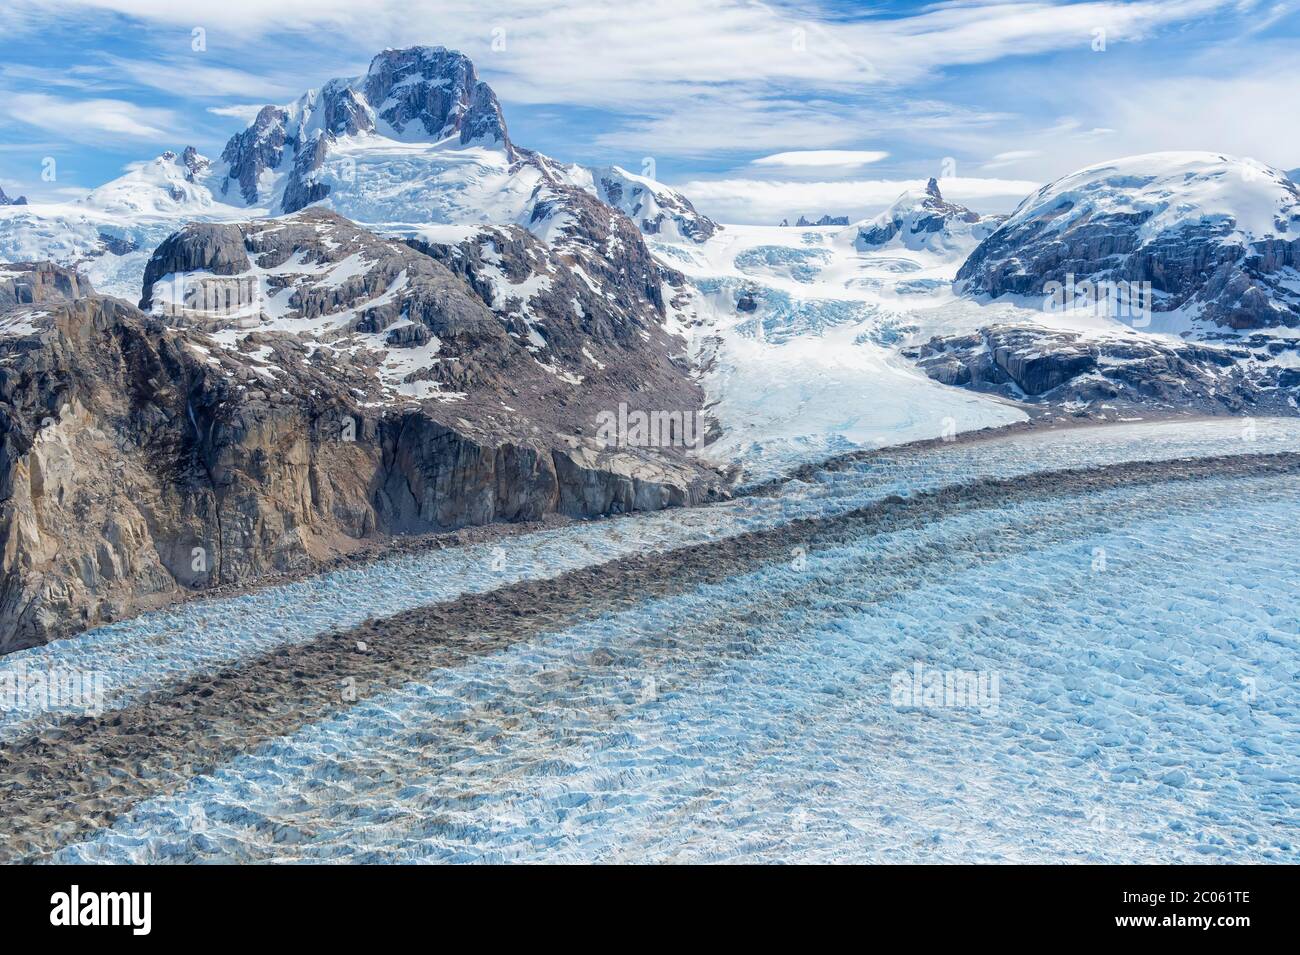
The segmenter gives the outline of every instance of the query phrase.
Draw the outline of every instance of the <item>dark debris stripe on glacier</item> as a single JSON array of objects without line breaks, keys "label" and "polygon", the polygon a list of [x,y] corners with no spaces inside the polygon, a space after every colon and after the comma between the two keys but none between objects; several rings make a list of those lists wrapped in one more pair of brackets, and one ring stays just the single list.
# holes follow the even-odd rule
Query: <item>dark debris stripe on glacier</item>
[{"label": "dark debris stripe on glacier", "polygon": [[[788,559],[795,547],[816,551],[874,535],[908,531],[960,513],[1128,488],[1150,488],[1150,508],[1168,507],[1158,488],[1210,478],[1263,478],[1300,473],[1300,452],[1131,463],[980,480],[904,497],[894,496],[834,517],[804,519],[674,551],[622,558],[545,580],[527,581],[386,617],[257,656],[205,676],[182,681],[117,710],[94,717],[74,718],[15,739],[0,752],[0,796],[6,808],[0,827],[0,861],[37,861],[113,822],[142,801],[172,792],[234,757],[352,705],[342,692],[350,687],[359,702],[439,669],[537,637]],[[971,565],[1016,549],[1031,549],[1052,539],[1053,528],[1018,528],[1011,540],[951,542]],[[899,593],[924,578],[924,555],[910,575],[881,572],[869,599],[875,601]],[[1111,516],[1120,521],[1140,507],[1130,500]],[[734,611],[755,620],[756,607],[748,606]]]}]

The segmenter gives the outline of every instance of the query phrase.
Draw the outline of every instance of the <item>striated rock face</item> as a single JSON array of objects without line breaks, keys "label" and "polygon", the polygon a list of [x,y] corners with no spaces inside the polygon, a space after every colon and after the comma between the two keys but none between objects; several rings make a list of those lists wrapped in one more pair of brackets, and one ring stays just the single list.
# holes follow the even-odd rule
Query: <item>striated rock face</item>
[{"label": "striated rock face", "polygon": [[1133,334],[1091,334],[1031,325],[993,325],[970,334],[935,338],[908,353],[930,377],[949,385],[996,393],[1016,400],[1079,408],[1119,407],[1193,410],[1209,413],[1294,413],[1300,378],[1291,381],[1285,369],[1270,361],[1281,345],[1265,339],[1232,347],[1186,342]]},{"label": "striated rock face", "polygon": [[94,290],[85,278],[72,270],[49,262],[23,263],[0,266],[0,311],[20,305],[39,304],[50,301],[62,301],[93,294]]},{"label": "striated rock face", "polygon": [[141,309],[94,293],[77,274],[47,264],[0,267],[0,652],[26,646],[209,588],[282,571],[305,570],[367,538],[561,514],[582,517],[687,504],[726,495],[723,481],[680,448],[611,446],[595,439],[597,415],[618,407],[697,411],[704,398],[678,362],[682,344],[663,330],[660,276],[632,224],[578,189],[552,222],[553,244],[520,227],[486,228],[459,244],[415,246],[383,239],[324,209],[230,226],[192,225],[166,240],[151,259]]},{"label": "striated rock face", "polygon": [[250,126],[230,139],[220,156],[229,169],[221,188],[222,195],[226,195],[234,184],[243,200],[249,204],[256,204],[260,200],[259,180],[263,173],[278,166],[283,156],[288,138],[286,131],[289,115],[286,110],[273,106],[264,106]]},{"label": "striated rock face", "polygon": [[956,278],[970,294],[1042,296],[1047,283],[1073,281],[1152,283],[1155,312],[1178,312],[1190,322],[1241,330],[1300,324],[1300,294],[1290,277],[1300,263],[1300,188],[1283,174],[1245,160],[1205,153],[1162,153],[1119,160],[1082,170],[1047,186],[1029,198],[969,256]]},{"label": "striated rock face", "polygon": [[473,63],[462,54],[439,47],[415,47],[401,50],[389,49],[375,57],[364,80],[364,102],[369,104],[376,116],[400,135],[413,125],[419,126],[423,138],[442,139],[455,134],[462,145],[480,141],[504,146],[510,159],[514,159],[501,108],[494,93],[488,85],[478,80]]}]

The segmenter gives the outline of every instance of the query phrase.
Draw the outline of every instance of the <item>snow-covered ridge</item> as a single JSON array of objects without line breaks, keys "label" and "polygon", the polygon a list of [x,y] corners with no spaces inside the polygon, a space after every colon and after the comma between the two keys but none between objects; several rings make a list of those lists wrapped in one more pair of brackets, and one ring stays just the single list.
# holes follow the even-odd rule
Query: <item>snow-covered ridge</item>
[{"label": "snow-covered ridge", "polygon": [[645,175],[636,175],[616,165],[586,170],[575,166],[574,182],[630,217],[645,234],[659,237],[669,241],[689,240],[697,243],[707,240],[718,228],[717,224],[699,212],[685,196]]},{"label": "snow-covered ridge", "polygon": [[1174,313],[1161,327],[1194,331],[1220,325],[1240,329],[1300,324],[1300,272],[1300,187],[1280,171],[1251,160],[1211,153],[1175,152],[1129,157],[1083,169],[1046,186],[1028,198],[972,255],[957,276],[974,294],[1043,296],[1046,283],[1068,281],[1151,283],[1155,312]]},{"label": "snow-covered ridge", "polygon": [[1165,152],[1126,157],[1090,166],[1050,183],[1021,203],[1004,224],[1009,230],[1054,211],[1050,230],[1062,235],[1089,215],[1132,216],[1142,219],[1139,236],[1145,243],[1165,232],[1191,224],[1220,224],[1244,238],[1297,234],[1296,223],[1300,218],[1300,190],[1283,172],[1253,160],[1203,152]]}]

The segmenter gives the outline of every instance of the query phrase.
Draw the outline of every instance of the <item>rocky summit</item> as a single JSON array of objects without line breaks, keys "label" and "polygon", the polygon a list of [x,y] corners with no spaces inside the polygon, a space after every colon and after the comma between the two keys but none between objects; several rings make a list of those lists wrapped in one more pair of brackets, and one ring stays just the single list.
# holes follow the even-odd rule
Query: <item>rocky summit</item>
[{"label": "rocky summit", "polygon": [[270,199],[262,185],[267,174],[283,173],[286,181],[279,189],[279,211],[290,213],[327,196],[331,188],[315,179],[327,156],[340,137],[375,134],[395,139],[454,140],[460,145],[479,143],[502,149],[510,160],[515,158],[498,101],[490,86],[478,80],[473,63],[464,55],[441,48],[418,47],[402,50],[386,50],[375,57],[366,75],[352,80],[333,79],[320,89],[306,93],[288,108],[265,106],[247,129],[230,140],[220,156],[226,166],[219,190],[224,197],[235,187],[246,204],[256,205]]}]

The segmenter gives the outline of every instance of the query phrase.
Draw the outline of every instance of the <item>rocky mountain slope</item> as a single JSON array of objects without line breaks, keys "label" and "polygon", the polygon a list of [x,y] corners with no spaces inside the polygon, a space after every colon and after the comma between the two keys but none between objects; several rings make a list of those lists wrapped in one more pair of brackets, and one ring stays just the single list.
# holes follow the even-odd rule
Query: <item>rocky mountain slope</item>
[{"label": "rocky mountain slope", "polygon": [[1295,414],[1300,377],[1292,363],[1300,359],[1295,338],[1281,343],[1252,340],[1233,346],[1127,333],[1103,334],[1067,329],[1056,329],[1026,322],[988,325],[968,334],[931,338],[927,343],[904,350],[934,380],[1051,408],[1100,413],[1118,408],[1229,414]]},{"label": "rocky mountain slope", "polygon": [[[199,589],[309,566],[366,538],[560,514],[583,517],[690,503],[727,493],[718,474],[694,459],[707,427],[669,306],[685,280],[652,258],[639,230],[669,241],[703,241],[715,227],[672,190],[621,169],[565,166],[511,142],[497,99],[466,57],[438,47],[381,52],[363,77],[331,81],[287,107],[269,106],[213,160],[189,148],[135,166],[79,203],[0,214],[0,250],[31,252],[34,263],[0,267],[0,408],[4,574],[0,600],[0,650],[33,643]],[[81,263],[138,306],[98,293],[87,276],[43,260]],[[658,432],[610,435],[608,422],[653,414]],[[339,214],[341,208],[385,224],[384,236]]]},{"label": "rocky mountain slope", "polygon": [[[665,327],[659,274],[632,224],[620,216],[609,235],[587,221],[568,245],[552,246],[517,225],[485,229],[458,244],[406,243],[380,237],[326,210],[309,209],[284,219],[189,226],[164,241],[150,259],[140,307],[94,293],[81,275],[50,264],[0,266],[0,651],[25,646],[211,587],[304,568],[355,547],[362,538],[562,514],[582,517],[690,503],[726,494],[722,481],[681,447],[612,446],[598,434],[599,415],[619,407],[695,414],[703,399],[675,357],[684,347]],[[582,243],[623,250],[598,269]]]}]

